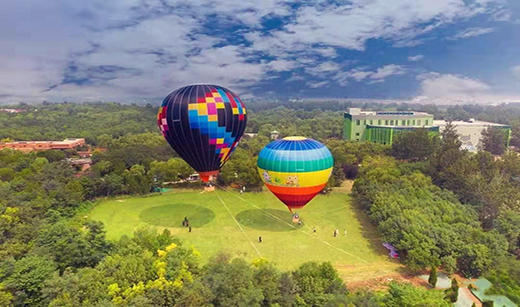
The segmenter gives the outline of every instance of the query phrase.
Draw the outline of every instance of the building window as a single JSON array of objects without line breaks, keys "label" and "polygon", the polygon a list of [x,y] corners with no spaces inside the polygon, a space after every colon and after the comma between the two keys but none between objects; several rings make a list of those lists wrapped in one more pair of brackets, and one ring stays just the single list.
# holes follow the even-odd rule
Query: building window
[{"label": "building window", "polygon": [[393,126],[394,124],[394,120],[390,120],[390,125]]},{"label": "building window", "polygon": [[356,133],[356,136],[359,136],[360,134],[361,133]]},{"label": "building window", "polygon": [[404,120],[402,120],[402,126],[405,126],[406,125],[406,121]]},{"label": "building window", "polygon": [[419,126],[421,126],[421,120],[419,120],[417,121]]},{"label": "building window", "polygon": [[389,121],[387,120],[385,120],[385,125],[389,125]]},{"label": "building window", "polygon": [[360,120],[357,120],[356,124],[359,126],[360,124]]},{"label": "building window", "polygon": [[381,125],[382,124],[382,120],[378,120],[378,125]]},{"label": "building window", "polygon": [[425,120],[425,125],[428,126],[428,120]]},{"label": "building window", "polygon": [[417,125],[416,124],[415,118],[412,123],[413,126]]},{"label": "building window", "polygon": [[373,123],[373,120],[370,120],[370,125],[374,124]]}]

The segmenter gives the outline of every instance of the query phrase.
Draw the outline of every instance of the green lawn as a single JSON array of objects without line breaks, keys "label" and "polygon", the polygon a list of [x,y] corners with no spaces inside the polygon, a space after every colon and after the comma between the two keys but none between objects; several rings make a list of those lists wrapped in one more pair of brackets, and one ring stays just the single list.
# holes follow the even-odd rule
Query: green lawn
[{"label": "green lawn", "polygon": [[[401,266],[396,262],[388,258],[386,250],[382,247],[365,216],[351,205],[351,198],[347,193],[335,192],[327,196],[319,195],[304,208],[298,211],[303,222],[301,226],[292,223],[291,215],[283,204],[269,192],[240,194],[222,190],[204,193],[189,191],[170,192],[155,196],[105,200],[98,202],[89,215],[92,219],[102,221],[106,226],[108,238],[116,239],[124,234],[131,235],[136,228],[146,225],[152,225],[162,229],[167,228],[189,245],[193,245],[203,256],[205,260],[221,250],[250,259],[264,257],[274,262],[282,269],[292,269],[304,262],[313,260],[332,262],[346,281],[359,281],[389,274],[397,271]],[[193,229],[191,233],[181,224],[186,215]],[[340,231],[340,237],[333,238],[333,231],[337,227]],[[317,227],[317,234],[312,233],[312,227]],[[262,236],[263,242],[258,242],[258,236]],[[347,236],[342,235],[347,228]]]}]

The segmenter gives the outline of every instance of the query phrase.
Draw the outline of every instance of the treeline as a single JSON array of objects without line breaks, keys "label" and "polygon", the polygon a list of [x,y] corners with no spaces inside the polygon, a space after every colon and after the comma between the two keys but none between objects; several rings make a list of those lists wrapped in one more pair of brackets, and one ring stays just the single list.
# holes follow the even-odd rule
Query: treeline
[{"label": "treeline", "polygon": [[[257,259],[250,263],[241,258],[233,258],[226,254],[215,255],[205,266],[200,261],[200,254],[191,247],[186,247],[166,230],[159,235],[154,228],[140,228],[131,239],[125,236],[111,244],[104,240],[104,230],[97,224],[88,223],[80,229],[81,223],[59,221],[42,233],[39,243],[48,254],[40,249],[21,259],[10,259],[2,262],[0,278],[0,305],[5,306],[137,306],[141,307],[180,306],[326,306],[413,306],[408,302],[413,302],[414,306],[451,306],[444,299],[444,292],[413,287],[409,284],[391,283],[388,292],[375,293],[367,290],[350,293],[330,263],[307,262],[294,271],[282,272],[265,259]],[[64,230],[63,238],[59,238],[59,229]],[[88,246],[82,246],[86,241],[90,242]]]},{"label": "treeline", "polygon": [[131,105],[124,105],[116,103],[87,103],[83,104],[67,103],[46,103],[37,105],[20,105],[12,107],[24,110],[20,113],[8,113],[0,112],[0,139],[21,141],[26,140],[62,140],[66,138],[85,138],[87,143],[91,145],[97,145],[98,137],[104,134],[108,134],[114,137],[119,137],[129,133],[138,133],[151,132],[158,133],[156,125],[156,116],[158,107],[150,105],[143,106]]},{"label": "treeline", "polygon": [[493,292],[505,294],[515,302],[520,303],[520,263],[517,259],[520,255],[520,154],[511,151],[493,157],[490,152],[500,146],[502,140],[493,135],[497,132],[489,128],[483,132],[483,149],[488,150],[475,153],[460,150],[459,136],[452,125],[447,125],[440,138],[429,135],[424,129],[400,134],[392,146],[392,155],[402,161],[386,160],[367,165],[363,169],[362,176],[356,181],[355,191],[360,201],[370,213],[382,235],[401,249],[406,261],[418,269],[430,267],[442,266],[449,272],[454,270],[470,276],[484,275],[493,281]]},{"label": "treeline", "polygon": [[492,267],[494,260],[506,255],[508,248],[507,240],[496,231],[485,231],[480,227],[477,212],[470,207],[460,204],[453,194],[434,185],[430,178],[406,164],[400,165],[390,157],[375,157],[365,163],[359,176],[354,185],[354,194],[360,203],[369,213],[383,239],[393,244],[409,267],[418,270],[440,266],[449,273],[459,272],[467,276],[477,277]]}]

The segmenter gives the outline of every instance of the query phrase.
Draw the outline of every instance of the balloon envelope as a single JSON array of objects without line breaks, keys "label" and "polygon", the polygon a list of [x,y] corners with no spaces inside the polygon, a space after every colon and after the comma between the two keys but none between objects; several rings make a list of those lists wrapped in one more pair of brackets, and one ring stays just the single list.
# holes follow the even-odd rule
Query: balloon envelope
[{"label": "balloon envelope", "polygon": [[172,148],[192,167],[199,173],[203,181],[207,181],[211,175],[215,175],[229,158],[231,154],[237,146],[244,132],[247,122],[246,108],[238,96],[226,88],[215,85],[198,84],[188,86],[175,90],[165,98],[158,112],[158,125],[163,135]]},{"label": "balloon envelope", "polygon": [[304,207],[311,200],[325,187],[332,172],[333,163],[333,159],[332,155],[326,146],[315,140],[303,137],[286,137],[286,138],[272,142],[263,148],[258,157],[258,171],[262,180],[272,193],[284,203],[290,210]]}]

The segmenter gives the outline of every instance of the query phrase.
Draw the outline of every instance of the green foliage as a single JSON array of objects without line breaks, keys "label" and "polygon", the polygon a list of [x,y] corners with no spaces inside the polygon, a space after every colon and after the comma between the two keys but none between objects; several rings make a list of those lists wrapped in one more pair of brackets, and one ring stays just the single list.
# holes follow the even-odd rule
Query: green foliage
[{"label": "green foliage", "polygon": [[434,289],[436,286],[438,277],[437,274],[437,269],[436,267],[432,267],[431,270],[428,281],[428,282]]},{"label": "green foliage", "polygon": [[415,161],[424,161],[434,153],[437,151],[439,141],[437,136],[431,136],[427,129],[415,129],[410,131],[404,131],[396,135],[393,140],[392,147],[392,154],[395,158]]},{"label": "green foliage", "polygon": [[16,140],[62,140],[70,137],[85,138],[89,144],[97,145],[99,137],[105,134],[114,137],[119,137],[129,133],[141,133],[149,131],[157,132],[156,122],[157,107],[149,106],[124,105],[116,103],[88,103],[82,104],[64,103],[54,104],[46,103],[25,108],[27,112],[16,114],[0,113],[0,139],[9,138]]},{"label": "green foliage", "polygon": [[298,297],[309,306],[321,306],[333,304],[341,300],[341,297],[347,293],[347,289],[335,270],[330,263],[326,262],[319,264],[315,262],[309,262],[300,266],[293,274],[294,281],[299,290]]},{"label": "green foliage", "polygon": [[480,143],[481,143],[481,147],[478,149],[487,151],[494,155],[502,155],[505,150],[505,136],[503,132],[500,128],[492,127],[494,126],[490,126],[482,131]]},{"label": "green foliage", "polygon": [[56,268],[52,260],[35,256],[29,256],[15,262],[13,271],[5,280],[6,288],[15,293],[14,304],[20,306],[40,306],[42,301],[41,293],[44,287],[44,282],[51,277]]},{"label": "green foliage", "polygon": [[452,305],[444,300],[444,292],[437,290],[427,290],[423,288],[418,288],[406,283],[400,284],[394,282],[390,284],[389,295],[384,298],[384,306],[393,307],[448,307]]},{"label": "green foliage", "polygon": [[457,282],[456,278],[452,278],[451,283],[451,290],[454,292],[458,292],[459,288],[458,281]]},{"label": "green foliage", "polygon": [[504,238],[495,231],[485,232],[481,229],[476,213],[470,208],[459,203],[452,194],[433,185],[429,178],[418,172],[408,173],[406,168],[399,168],[394,160],[380,157],[371,159],[365,163],[360,175],[354,185],[354,194],[362,206],[368,211],[373,222],[378,225],[378,229],[384,240],[392,243],[399,251],[412,270],[441,265],[452,268],[456,261],[459,271],[476,277],[492,266],[492,259],[504,254],[507,249],[507,243]]},{"label": "green foliage", "polygon": [[485,277],[492,283],[492,287],[487,291],[491,294],[500,294],[505,295],[517,304],[520,304],[520,261],[511,256],[507,256],[496,259],[494,268],[485,273]]},{"label": "green foliage", "polygon": [[56,223],[46,225],[40,229],[38,238],[36,242],[37,246],[45,250],[45,254],[51,255],[58,265],[61,271],[65,270],[67,267],[78,268],[95,265],[110,251],[110,246],[105,239],[105,231],[101,222],[89,221],[82,223],[75,223],[72,221],[63,220]]}]

